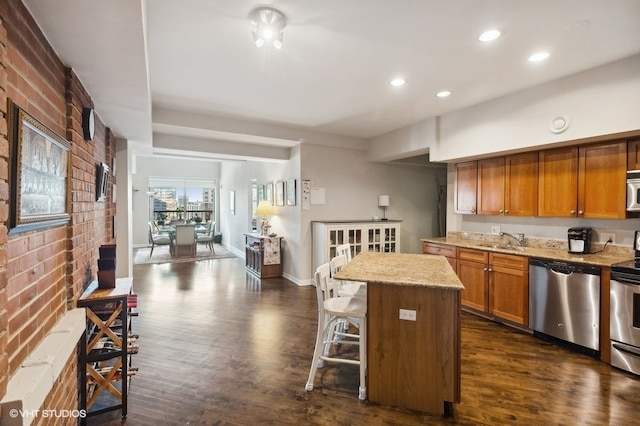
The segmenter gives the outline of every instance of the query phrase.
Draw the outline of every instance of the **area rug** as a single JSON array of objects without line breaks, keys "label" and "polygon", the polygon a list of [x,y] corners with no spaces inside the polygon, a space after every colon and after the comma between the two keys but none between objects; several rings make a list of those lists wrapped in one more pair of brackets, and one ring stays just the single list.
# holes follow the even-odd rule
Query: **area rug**
[{"label": "area rug", "polygon": [[199,246],[195,258],[187,256],[179,257],[171,257],[169,250],[169,246],[156,246],[153,251],[153,254],[150,258],[150,247],[134,249],[133,258],[134,265],[141,264],[177,263],[227,258],[235,258],[235,255],[230,252],[221,245],[219,244],[214,244],[215,253],[211,252],[206,246]]}]

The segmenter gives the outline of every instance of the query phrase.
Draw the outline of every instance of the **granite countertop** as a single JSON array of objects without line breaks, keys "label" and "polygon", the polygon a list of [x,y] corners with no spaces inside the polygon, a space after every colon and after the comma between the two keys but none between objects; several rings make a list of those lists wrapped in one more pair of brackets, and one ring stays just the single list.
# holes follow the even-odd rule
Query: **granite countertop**
[{"label": "granite countertop", "polygon": [[456,236],[442,237],[424,238],[420,241],[427,242],[451,245],[459,247],[477,249],[488,251],[538,258],[586,264],[603,267],[609,267],[613,264],[633,259],[632,253],[625,249],[613,246],[607,248],[602,252],[598,252],[590,254],[576,254],[568,253],[567,248],[546,247],[538,243],[534,240],[526,242],[524,247],[520,247],[512,244],[510,247],[507,243],[498,242],[488,240],[463,238]]},{"label": "granite countertop", "polygon": [[361,252],[352,259],[341,271],[336,274],[336,279],[355,281],[373,282],[392,285],[411,286],[419,286],[457,290],[464,290],[464,287],[446,259],[442,256],[419,254],[393,253]]}]

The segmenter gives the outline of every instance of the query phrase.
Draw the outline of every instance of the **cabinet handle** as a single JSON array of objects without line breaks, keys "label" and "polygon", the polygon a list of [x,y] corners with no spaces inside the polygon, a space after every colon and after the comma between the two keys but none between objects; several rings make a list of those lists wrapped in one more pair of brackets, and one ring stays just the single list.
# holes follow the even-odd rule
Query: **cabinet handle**
[{"label": "cabinet handle", "polygon": [[508,208],[507,210],[506,208],[504,212],[506,213],[504,214],[506,214],[510,213],[509,212]]},{"label": "cabinet handle", "polygon": [[436,251],[439,252],[441,251],[441,248],[437,248]]},{"label": "cabinet handle", "polygon": [[472,208],[471,211],[471,213],[476,213],[476,209],[474,208]]},{"label": "cabinet handle", "polygon": [[489,270],[486,266],[485,268],[484,266],[483,271],[488,271]]},{"label": "cabinet handle", "polygon": [[502,209],[500,209],[499,212],[501,214],[505,211]]},{"label": "cabinet handle", "polygon": [[584,215],[584,211],[580,210],[578,212],[579,217],[580,216]]},{"label": "cabinet handle", "polygon": [[576,214],[575,210],[570,210],[570,215],[572,215],[572,216]]}]

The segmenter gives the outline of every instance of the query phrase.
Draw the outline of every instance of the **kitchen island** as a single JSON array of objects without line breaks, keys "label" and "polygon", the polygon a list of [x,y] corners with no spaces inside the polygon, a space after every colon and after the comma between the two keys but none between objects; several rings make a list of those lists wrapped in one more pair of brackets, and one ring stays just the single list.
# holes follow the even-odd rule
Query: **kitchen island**
[{"label": "kitchen island", "polygon": [[364,252],[357,255],[336,277],[343,280],[362,281],[367,282],[367,378],[368,400],[382,404],[437,414],[451,411],[452,403],[460,403],[460,292],[465,289],[444,256],[434,255]]}]

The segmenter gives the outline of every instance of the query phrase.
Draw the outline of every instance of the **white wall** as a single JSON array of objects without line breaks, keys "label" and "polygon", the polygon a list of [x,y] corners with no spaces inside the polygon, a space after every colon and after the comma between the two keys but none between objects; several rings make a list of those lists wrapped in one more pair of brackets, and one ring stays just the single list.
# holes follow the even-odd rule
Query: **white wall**
[{"label": "white wall", "polygon": [[[441,117],[439,142],[431,153],[432,161],[451,161],[485,155],[491,153],[509,152],[612,134],[640,130],[640,54],[636,56],[564,78],[469,108],[458,111]],[[564,133],[554,134],[548,129],[551,119],[562,115],[567,116],[570,122],[569,128]]]},{"label": "white wall", "polygon": [[301,147],[301,161],[302,179],[310,179],[312,187],[325,188],[326,201],[325,205],[312,204],[309,210],[301,210],[301,250],[299,259],[302,276],[310,281],[312,276],[311,265],[311,220],[369,220],[374,216],[382,217],[382,211],[377,205],[378,194],[390,194],[390,205],[387,210],[387,218],[402,220],[401,251],[408,253],[422,253],[420,238],[437,235],[437,191],[435,176],[439,174],[441,182],[446,181],[446,172],[444,168],[434,167],[426,167],[388,163],[375,163],[367,161],[364,151],[304,144]]}]

